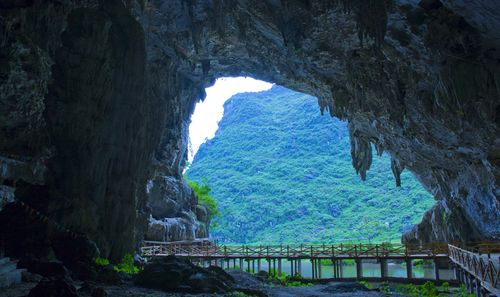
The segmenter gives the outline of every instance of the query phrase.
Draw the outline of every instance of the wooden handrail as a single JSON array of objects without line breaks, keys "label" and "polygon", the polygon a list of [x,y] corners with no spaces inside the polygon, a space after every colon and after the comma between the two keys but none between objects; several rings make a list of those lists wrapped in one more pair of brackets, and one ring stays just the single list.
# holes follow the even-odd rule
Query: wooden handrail
[{"label": "wooden handrail", "polygon": [[500,287],[500,270],[491,258],[486,258],[469,250],[463,249],[450,244],[448,247],[450,260],[481,281],[482,286],[489,291],[496,294],[500,294],[499,285]]},{"label": "wooden handrail", "polygon": [[378,257],[424,255],[429,257],[448,254],[448,248],[442,244],[424,245],[390,244],[344,244],[327,246],[323,244],[319,245],[287,245],[285,249],[282,245],[252,246],[210,245],[212,244],[199,245],[198,243],[184,242],[157,242],[147,241],[142,248],[142,253],[148,256],[161,255],[187,255],[222,256],[226,257],[230,256],[243,255],[247,257],[327,257],[331,258],[336,257]]}]

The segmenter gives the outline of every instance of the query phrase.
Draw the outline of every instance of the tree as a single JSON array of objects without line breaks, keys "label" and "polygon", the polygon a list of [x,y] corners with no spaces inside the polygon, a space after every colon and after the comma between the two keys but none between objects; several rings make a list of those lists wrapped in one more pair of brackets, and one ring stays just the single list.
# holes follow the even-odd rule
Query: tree
[{"label": "tree", "polygon": [[185,178],[188,184],[192,189],[198,198],[198,203],[205,206],[207,209],[209,214],[212,218],[216,216],[220,215],[218,208],[217,203],[214,198],[210,194],[211,188],[208,184],[205,178],[202,184],[195,181]]}]

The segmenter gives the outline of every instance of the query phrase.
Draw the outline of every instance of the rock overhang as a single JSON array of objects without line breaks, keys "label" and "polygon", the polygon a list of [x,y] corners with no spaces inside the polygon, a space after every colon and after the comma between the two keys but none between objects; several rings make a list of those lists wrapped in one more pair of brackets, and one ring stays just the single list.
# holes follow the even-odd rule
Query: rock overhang
[{"label": "rock overhang", "polygon": [[[6,55],[1,62],[10,67],[2,75],[0,100],[13,108],[1,110],[1,116],[10,119],[2,128],[1,155],[30,164],[42,164],[48,196],[42,210],[61,223],[89,234],[105,254],[117,257],[143,238],[150,211],[147,181],[165,178],[181,182],[187,151],[187,128],[195,102],[204,96],[204,88],[222,76],[249,75],[316,96],[322,110],[349,122],[354,167],[362,177],[371,165],[371,145],[391,153],[396,181],[403,168],[411,170],[438,201],[417,227],[403,237],[405,241],[472,241],[484,239],[498,239],[500,222],[498,199],[499,103],[500,75],[497,48],[491,41],[496,10],[491,10],[491,0],[479,1],[467,12],[457,3],[433,1],[358,1],[354,0],[324,1],[127,1],[110,1],[69,2],[60,6],[34,1],[32,5],[10,7],[1,11],[2,29],[6,37],[1,46]],[[2,181],[27,180],[29,173],[13,177],[2,176]],[[21,59],[22,48],[29,49],[31,59]],[[167,196],[186,196],[185,191],[163,193]],[[36,24],[47,24],[44,30],[34,30]],[[113,26],[129,28],[113,32]],[[23,137],[8,139],[13,132]],[[31,76],[37,73],[34,89]],[[489,7],[492,14],[482,14]],[[24,88],[33,91],[16,93]],[[479,29],[475,24],[488,24]],[[37,194],[25,186],[31,195]]]}]

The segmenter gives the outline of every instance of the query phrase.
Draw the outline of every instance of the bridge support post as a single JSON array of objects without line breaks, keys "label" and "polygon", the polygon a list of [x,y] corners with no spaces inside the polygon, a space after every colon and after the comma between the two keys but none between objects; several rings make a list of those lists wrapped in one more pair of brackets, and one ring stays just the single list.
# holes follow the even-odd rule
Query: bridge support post
[{"label": "bridge support post", "polygon": [[300,275],[302,275],[301,268],[301,259],[297,259],[299,260],[297,262],[298,266],[297,270]]},{"label": "bridge support post", "polygon": [[405,259],[406,265],[407,279],[412,279],[412,262],[411,258],[407,258]]},{"label": "bridge support post", "polygon": [[388,277],[388,268],[387,259],[379,259],[380,261],[380,275],[382,279],[384,279]]},{"label": "bridge support post", "polygon": [[321,259],[316,260],[318,261],[318,279],[321,279],[322,277],[321,263]]},{"label": "bridge support post", "polygon": [[439,281],[440,280],[439,269],[439,264],[437,259],[435,257],[434,260],[434,276],[436,281]]},{"label": "bridge support post", "polygon": [[278,271],[281,276],[282,272],[282,259],[280,259],[282,258],[278,259]]},{"label": "bridge support post", "polygon": [[472,294],[473,290],[472,285],[472,276],[468,273],[466,272],[465,278],[466,280],[466,284],[467,292],[471,294]]},{"label": "bridge support post", "polygon": [[482,297],[481,287],[481,283],[479,279],[477,278],[475,278],[476,292],[476,297]]},{"label": "bridge support post", "polygon": [[458,265],[453,264],[454,273],[455,275],[455,279],[459,282],[461,282],[460,275],[460,273]]},{"label": "bridge support post", "polygon": [[459,282],[463,284],[466,284],[466,280],[465,277],[464,272],[461,267],[458,267]]},{"label": "bridge support post", "polygon": [[356,277],[357,279],[361,279],[362,277],[362,260],[358,258],[355,259],[356,267]]},{"label": "bridge support post", "polygon": [[257,261],[257,272],[260,272],[261,270],[261,261],[260,257]]}]

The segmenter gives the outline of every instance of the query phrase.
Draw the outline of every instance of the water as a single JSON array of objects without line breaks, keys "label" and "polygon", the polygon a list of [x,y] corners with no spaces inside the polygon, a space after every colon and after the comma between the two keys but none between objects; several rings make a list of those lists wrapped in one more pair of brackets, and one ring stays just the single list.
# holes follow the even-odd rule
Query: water
[{"label": "water", "polygon": [[[412,278],[421,279],[434,279],[434,264],[431,262],[426,262],[417,264],[415,260],[412,266]],[[388,260],[388,277],[402,278],[406,278],[406,263],[401,260]],[[363,260],[362,265],[362,269],[363,277],[381,277],[380,272],[380,264],[375,261],[377,260]],[[356,278],[356,265],[351,261],[345,261],[342,266],[342,276],[345,278]],[[321,266],[322,279],[334,278],[333,266],[330,260],[325,260]],[[312,266],[310,260],[302,259],[300,265],[301,271],[301,275],[306,278],[312,278]],[[452,269],[439,269],[439,275],[441,280],[450,280],[454,279],[454,275]],[[287,260],[282,260],[282,271],[288,275],[291,275],[291,263]],[[261,262],[260,270],[268,271],[268,263],[264,258]],[[247,269],[252,267],[252,263],[244,262],[243,263],[243,269]],[[255,272],[257,272],[258,266],[257,261],[255,261]],[[230,268],[233,268],[233,263],[231,260],[230,264]],[[236,260],[237,267],[241,263]],[[227,263],[226,261],[223,266],[226,267]]]}]

